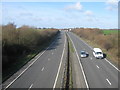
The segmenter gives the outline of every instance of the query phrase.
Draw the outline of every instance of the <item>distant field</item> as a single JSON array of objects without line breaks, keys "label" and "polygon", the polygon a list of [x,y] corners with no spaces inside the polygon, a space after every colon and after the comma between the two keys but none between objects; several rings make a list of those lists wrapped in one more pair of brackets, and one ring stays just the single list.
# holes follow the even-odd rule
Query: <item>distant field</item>
[{"label": "distant field", "polygon": [[[118,30],[102,30],[103,33],[107,35],[110,34],[118,33]],[[119,30],[119,32],[120,32],[120,31]]]}]

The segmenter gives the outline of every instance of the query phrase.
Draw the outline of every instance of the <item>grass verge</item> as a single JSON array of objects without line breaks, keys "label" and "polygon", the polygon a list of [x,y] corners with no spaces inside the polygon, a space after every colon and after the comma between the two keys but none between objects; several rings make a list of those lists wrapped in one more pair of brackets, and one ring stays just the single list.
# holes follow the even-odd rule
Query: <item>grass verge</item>
[{"label": "grass verge", "polygon": [[110,52],[109,52],[105,49],[99,45],[87,39],[83,38],[80,38],[87,43],[89,45],[93,47],[97,47],[102,49],[102,51],[108,56],[105,58],[108,58],[110,62],[111,61],[113,64],[114,62],[114,65],[118,66],[119,62],[118,64],[118,60],[114,60],[114,56],[112,56]]},{"label": "grass verge", "polygon": [[72,74],[73,76],[72,71],[72,62],[71,59],[72,61],[71,57],[72,55],[70,54],[74,53],[74,49],[72,45],[72,43],[68,37],[69,47],[69,53],[70,51],[69,56],[69,88],[73,88],[73,78]]},{"label": "grass verge", "polygon": [[70,40],[69,38],[69,42],[70,52],[74,53],[74,49],[71,41]]}]

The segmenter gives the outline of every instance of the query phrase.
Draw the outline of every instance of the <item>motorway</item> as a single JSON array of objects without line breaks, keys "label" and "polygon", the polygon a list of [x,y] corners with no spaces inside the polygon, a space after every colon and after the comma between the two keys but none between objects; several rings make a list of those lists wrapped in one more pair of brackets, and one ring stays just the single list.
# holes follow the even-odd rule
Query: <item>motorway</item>
[{"label": "motorway", "polygon": [[52,43],[42,55],[38,57],[36,61],[33,63],[32,64],[28,69],[27,67],[27,70],[19,76],[20,77],[12,81],[13,82],[6,87],[8,88],[55,88],[56,83],[57,81],[57,77],[58,79],[57,75],[59,72],[60,65],[63,60],[64,50],[65,45],[66,37],[64,32],[60,32]]},{"label": "motorway", "polygon": [[[65,60],[63,57],[65,52],[66,40],[65,32],[61,30],[60,34],[58,34],[56,38],[50,46],[34,61],[24,72],[25,73],[20,74],[19,76],[5,87],[10,88],[47,88],[55,88],[58,78],[59,73],[61,66],[62,62],[65,62]],[[93,49],[93,48],[88,45],[76,35],[70,32],[67,32],[67,33],[71,40],[75,48],[76,52],[78,55],[78,59],[81,64],[80,64],[83,69],[83,72],[84,78],[86,82],[86,86],[89,88],[118,88],[118,79],[119,81],[118,74],[119,70],[112,64],[105,59],[99,60],[101,59],[97,59],[92,55]],[[88,52],[89,53],[89,57],[85,58],[80,58],[80,51],[83,50],[84,50]]]},{"label": "motorway", "polygon": [[[68,34],[73,43],[73,44],[75,47],[77,53],[79,57],[78,60],[80,60],[81,63],[84,71],[87,83],[85,84],[87,84],[89,88],[118,88],[118,73],[119,71],[109,63],[108,62],[106,59],[101,59],[103,60],[97,59],[95,58],[92,53],[93,52],[93,48],[88,45],[82,40],[77,36],[74,34],[70,32]],[[83,50],[84,50],[88,52],[89,53],[89,57],[85,58],[80,58],[80,51]]]}]

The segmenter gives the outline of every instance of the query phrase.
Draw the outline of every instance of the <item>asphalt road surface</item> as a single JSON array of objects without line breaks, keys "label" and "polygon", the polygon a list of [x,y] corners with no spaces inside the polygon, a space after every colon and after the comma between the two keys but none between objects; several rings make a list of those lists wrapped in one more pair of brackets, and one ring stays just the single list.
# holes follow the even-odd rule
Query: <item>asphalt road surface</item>
[{"label": "asphalt road surface", "polygon": [[[9,88],[47,88],[55,88],[57,82],[59,71],[61,65],[61,61],[64,60],[63,57],[65,49],[64,48],[66,44],[66,38],[65,33],[66,32],[62,31],[58,35],[54,41],[44,53],[40,56],[37,59],[30,67],[26,69],[26,71],[19,76],[20,77],[10,82],[12,83],[7,86]],[[120,71],[112,64],[106,59],[97,59],[93,56],[92,51],[93,53],[93,48],[92,48],[83,41],[77,36],[74,34],[70,32],[68,32],[68,34],[73,43],[79,58],[78,59],[81,63],[82,68],[83,66],[84,75],[86,82],[86,86],[87,84],[89,88],[118,88],[118,83],[119,77],[118,79],[118,74]],[[80,58],[80,51],[83,50],[84,50],[88,52],[89,53],[89,57],[85,58]],[[82,71],[81,73],[83,73]]]},{"label": "asphalt road surface", "polygon": [[13,79],[12,84],[11,84],[6,87],[11,88],[54,88],[57,81],[58,67],[59,69],[60,65],[63,55],[65,43],[65,38],[66,40],[65,34],[64,32],[60,32],[56,38],[50,46],[44,53],[44,54],[39,57],[23,74],[18,78],[14,81]]},{"label": "asphalt road surface", "polygon": [[[74,44],[75,47],[79,57],[79,59],[82,65],[85,75],[87,82],[88,87],[91,88],[118,88],[118,79],[119,81],[118,76],[119,70],[111,64],[105,59],[97,59],[93,56],[92,51],[93,53],[93,48],[88,45],[82,40],[77,36],[74,34],[70,32],[68,32],[68,34]],[[89,53],[89,57],[85,58],[81,58],[80,55],[80,51],[83,50],[84,50],[88,52]]]}]

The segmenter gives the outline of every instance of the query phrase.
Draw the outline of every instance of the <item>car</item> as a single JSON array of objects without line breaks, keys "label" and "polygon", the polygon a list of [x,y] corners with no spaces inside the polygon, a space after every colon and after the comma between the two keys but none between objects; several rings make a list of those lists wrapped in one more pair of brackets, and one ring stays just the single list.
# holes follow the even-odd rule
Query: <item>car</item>
[{"label": "car", "polygon": [[88,52],[84,51],[81,51],[80,54],[81,58],[89,57],[88,56]]},{"label": "car", "polygon": [[103,59],[104,58],[102,50],[99,48],[94,48],[93,51],[93,56],[97,59]]}]

